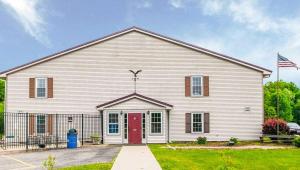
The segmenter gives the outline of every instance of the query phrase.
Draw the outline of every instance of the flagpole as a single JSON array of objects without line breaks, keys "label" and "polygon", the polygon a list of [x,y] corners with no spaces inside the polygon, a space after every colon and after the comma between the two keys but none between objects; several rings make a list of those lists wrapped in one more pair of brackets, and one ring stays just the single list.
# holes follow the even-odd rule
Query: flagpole
[{"label": "flagpole", "polygon": [[[279,51],[277,54],[277,85],[276,89],[277,97],[277,119],[279,119],[279,63],[278,65],[279,61]],[[277,121],[277,135],[279,135],[279,125]]]}]

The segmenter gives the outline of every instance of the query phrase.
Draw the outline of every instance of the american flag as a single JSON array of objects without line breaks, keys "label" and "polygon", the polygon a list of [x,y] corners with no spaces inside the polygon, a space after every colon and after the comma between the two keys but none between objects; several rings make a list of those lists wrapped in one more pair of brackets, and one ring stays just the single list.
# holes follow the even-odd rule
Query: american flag
[{"label": "american flag", "polygon": [[298,65],[294,63],[288,59],[284,57],[279,54],[278,55],[278,67],[294,67],[298,69],[300,67],[296,66]]}]

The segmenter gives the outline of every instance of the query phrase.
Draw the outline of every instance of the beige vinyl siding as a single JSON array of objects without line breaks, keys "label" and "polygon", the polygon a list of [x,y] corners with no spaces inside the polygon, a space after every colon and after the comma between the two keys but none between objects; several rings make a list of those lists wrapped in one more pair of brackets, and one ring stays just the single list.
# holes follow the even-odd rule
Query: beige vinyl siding
[{"label": "beige vinyl siding", "polygon": [[[161,40],[139,33],[135,31],[110,40],[66,55],[21,71],[8,75],[7,104],[7,112],[14,112],[20,111],[27,112],[46,113],[99,114],[95,107],[99,104],[133,93],[132,73],[127,70],[143,70],[137,83],[137,92],[141,94],[173,105],[174,107],[170,112],[170,140],[195,140],[200,134],[185,134],[184,114],[190,112],[201,111],[210,113],[210,133],[205,135],[211,140],[226,140],[232,136],[242,139],[257,139],[261,132],[261,126],[263,118],[263,104],[262,73],[245,67]],[[192,75],[208,75],[210,80],[210,97],[185,97],[184,77]],[[54,98],[48,99],[29,99],[28,94],[28,81],[29,77],[53,77],[53,90]],[[243,110],[246,106],[251,107],[250,113]],[[117,143],[118,138],[111,141]]]}]

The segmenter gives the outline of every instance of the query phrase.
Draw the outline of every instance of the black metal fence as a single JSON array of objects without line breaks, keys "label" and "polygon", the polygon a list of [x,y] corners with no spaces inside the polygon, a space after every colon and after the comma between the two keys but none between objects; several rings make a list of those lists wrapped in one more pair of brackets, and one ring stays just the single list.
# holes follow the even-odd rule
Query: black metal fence
[{"label": "black metal fence", "polygon": [[102,119],[100,114],[95,115],[85,114],[44,114],[22,113],[4,113],[4,134],[2,137],[0,145],[3,149],[27,149],[25,150],[44,148],[50,149],[55,148],[65,148],[67,145],[67,134],[70,129],[76,129],[78,141],[78,145],[83,145],[94,142],[100,143],[102,141],[101,137],[102,131],[101,132]]}]

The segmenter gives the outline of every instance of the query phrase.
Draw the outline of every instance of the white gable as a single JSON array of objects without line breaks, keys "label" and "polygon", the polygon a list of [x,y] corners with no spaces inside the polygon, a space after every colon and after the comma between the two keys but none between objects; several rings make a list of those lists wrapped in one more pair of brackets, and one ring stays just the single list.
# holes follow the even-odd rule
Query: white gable
[{"label": "white gable", "polygon": [[121,109],[119,110],[125,109],[123,110],[128,109],[147,109],[145,110],[161,109],[165,107],[160,106],[144,101],[141,100],[136,98],[134,98],[129,100],[128,100],[118,104],[108,107],[105,108],[108,109]]}]

